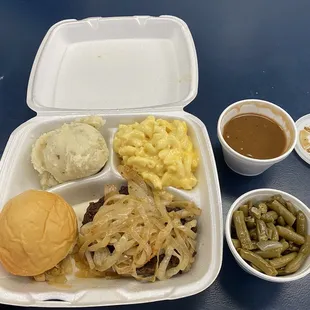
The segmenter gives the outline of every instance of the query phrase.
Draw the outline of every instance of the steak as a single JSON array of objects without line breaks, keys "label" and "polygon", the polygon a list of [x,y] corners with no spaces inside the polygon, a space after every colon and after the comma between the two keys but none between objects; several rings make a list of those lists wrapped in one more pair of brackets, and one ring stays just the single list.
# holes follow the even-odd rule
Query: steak
[{"label": "steak", "polygon": [[[96,202],[91,202],[88,207],[84,215],[82,223],[84,225],[87,223],[92,222],[94,217],[99,210],[104,204],[104,196]],[[143,276],[150,276],[154,275],[157,263],[157,255],[148,262],[143,266],[137,269],[137,274]],[[172,256],[168,264],[168,269],[176,267],[179,263],[179,259],[175,256]],[[128,186],[121,186],[119,193],[124,195],[128,195]],[[182,209],[178,207],[170,207],[166,206],[167,212],[175,211],[176,212]],[[114,246],[110,245],[109,244],[108,248],[111,254],[114,250]],[[159,264],[163,260],[165,255],[161,254],[159,257]],[[183,226],[187,221],[187,219],[181,219]],[[197,232],[197,227],[193,227],[191,231]],[[192,255],[195,256],[196,252]]]},{"label": "steak", "polygon": [[104,203],[104,197],[102,197],[96,202],[91,202],[88,207],[85,213],[83,218],[82,225],[84,225],[90,222],[92,222],[94,217],[99,210],[100,208]]},{"label": "steak", "polygon": [[128,188],[128,186],[121,186],[120,191],[119,189],[119,194],[128,195],[129,195]]},{"label": "steak", "polygon": [[[182,209],[178,207],[174,207],[166,206],[166,209],[168,213],[173,211],[176,212],[182,210]],[[185,225],[189,220],[190,219],[186,219],[182,218],[181,221],[182,225]],[[197,233],[197,225],[196,227],[192,227],[191,230],[195,233]]]},{"label": "steak", "polygon": [[[94,217],[99,210],[102,205],[103,207],[104,201],[104,197],[102,197],[96,202],[91,202],[88,207],[85,213],[83,218],[82,225],[84,225],[87,223],[92,222]],[[128,195],[128,186],[121,186],[120,190],[119,191],[120,194]]]},{"label": "steak", "polygon": [[[154,275],[156,267],[157,261],[157,256],[155,256],[147,263],[143,266],[137,269],[137,274],[140,275],[146,276],[150,276]],[[176,256],[172,256],[169,262],[167,270],[168,269],[175,267],[179,264],[179,260]],[[159,255],[159,263],[162,261],[165,255],[164,254],[160,254],[162,255]]]}]

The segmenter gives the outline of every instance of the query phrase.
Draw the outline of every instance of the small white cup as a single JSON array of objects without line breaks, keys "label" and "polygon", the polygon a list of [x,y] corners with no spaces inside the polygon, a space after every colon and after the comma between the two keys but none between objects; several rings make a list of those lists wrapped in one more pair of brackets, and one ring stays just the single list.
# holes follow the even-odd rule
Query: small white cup
[{"label": "small white cup", "polygon": [[234,212],[242,205],[250,201],[255,202],[267,199],[274,195],[281,195],[284,199],[289,201],[295,206],[297,210],[303,211],[306,216],[308,224],[308,235],[310,232],[310,209],[302,202],[294,196],[282,191],[268,188],[262,189],[253,190],[244,194],[237,199],[231,206],[226,218],[225,231],[226,240],[230,250],[239,266],[244,270],[250,274],[265,280],[272,282],[276,282],[280,283],[294,281],[302,278],[306,276],[310,273],[310,255],[306,260],[299,270],[292,274],[284,276],[280,276],[276,277],[267,275],[258,271],[250,266],[239,254],[235,248],[232,241],[231,234],[232,216]]},{"label": "small white cup", "polygon": [[[287,112],[278,106],[267,101],[255,99],[249,99],[236,102],[226,108],[219,117],[217,128],[217,132],[220,143],[221,143],[224,157],[226,163],[230,169],[239,174],[246,176],[254,176],[262,173],[274,164],[279,162],[286,158],[292,151],[295,147],[298,135],[296,126],[293,120]],[[269,159],[256,159],[244,156],[245,155],[240,154],[230,147],[223,137],[224,126],[235,116],[249,113],[263,115],[275,121],[285,132],[287,143],[285,152],[281,155],[275,158]]]}]

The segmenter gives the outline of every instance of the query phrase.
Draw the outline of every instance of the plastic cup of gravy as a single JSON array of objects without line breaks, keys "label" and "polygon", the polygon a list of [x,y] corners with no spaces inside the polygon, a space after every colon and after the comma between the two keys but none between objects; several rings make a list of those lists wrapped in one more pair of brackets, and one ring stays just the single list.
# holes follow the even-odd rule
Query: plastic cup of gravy
[{"label": "plastic cup of gravy", "polygon": [[246,176],[254,176],[262,173],[274,164],[279,162],[286,158],[292,151],[295,147],[297,140],[297,130],[294,121],[287,112],[278,106],[267,101],[255,99],[249,99],[236,102],[226,108],[219,117],[217,129],[218,138],[221,144],[225,161],[230,169],[239,174]]}]

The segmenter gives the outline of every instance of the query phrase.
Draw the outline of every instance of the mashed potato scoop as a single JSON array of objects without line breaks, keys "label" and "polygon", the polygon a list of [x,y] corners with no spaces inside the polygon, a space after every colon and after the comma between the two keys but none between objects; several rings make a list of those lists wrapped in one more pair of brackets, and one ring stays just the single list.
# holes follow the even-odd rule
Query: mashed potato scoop
[{"label": "mashed potato scoop", "polygon": [[104,125],[105,121],[99,116],[90,116],[73,122],[69,124],[64,124],[59,128],[41,135],[35,143],[32,150],[31,158],[34,169],[39,172],[41,187],[44,189],[69,181],[91,176],[99,172],[107,162],[109,154],[105,140],[99,130]]}]

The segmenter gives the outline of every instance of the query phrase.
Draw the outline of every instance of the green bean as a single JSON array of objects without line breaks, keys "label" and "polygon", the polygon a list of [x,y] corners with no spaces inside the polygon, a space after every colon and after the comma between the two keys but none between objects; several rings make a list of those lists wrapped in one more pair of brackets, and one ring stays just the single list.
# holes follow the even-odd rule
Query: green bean
[{"label": "green bean", "polygon": [[232,239],[232,242],[234,246],[236,249],[241,248],[241,244],[239,240],[237,239]]},{"label": "green bean", "polygon": [[257,207],[261,212],[261,214],[266,214],[268,210],[268,208],[266,204],[267,203],[262,202],[260,203],[259,203]]},{"label": "green bean", "polygon": [[272,231],[272,235],[270,239],[270,240],[275,241],[279,241],[279,237],[278,232],[274,224],[272,223],[266,223],[267,228],[271,230]]},{"label": "green bean", "polygon": [[267,251],[277,249],[281,249],[282,251],[282,243],[281,243],[278,241],[273,241],[270,240],[266,241],[261,241],[257,242],[257,245],[259,249],[263,251]]},{"label": "green bean", "polygon": [[249,210],[251,216],[252,216],[257,219],[260,219],[261,217],[261,210],[255,207],[251,207]]},{"label": "green bean", "polygon": [[296,219],[296,217],[282,205],[279,201],[275,200],[268,204],[268,206],[269,208],[275,211],[281,216],[283,217],[286,223],[290,226],[292,226],[294,223]]},{"label": "green bean", "polygon": [[267,227],[264,221],[262,220],[257,220],[256,222],[257,236],[259,241],[266,241],[268,240],[267,231]]},{"label": "green bean", "polygon": [[276,200],[283,205],[287,204],[286,203],[286,202],[282,197],[282,196],[278,194],[273,196],[272,195],[271,199]]},{"label": "green bean", "polygon": [[286,224],[284,218],[281,216],[279,216],[277,220],[278,224],[282,226],[285,226]]},{"label": "green bean", "polygon": [[258,240],[256,228],[254,228],[249,231],[250,237],[251,239],[257,241]]},{"label": "green bean", "polygon": [[281,253],[285,252],[289,247],[289,243],[284,239],[282,239],[281,238],[280,243],[282,243],[282,248]]},{"label": "green bean", "polygon": [[289,201],[285,201],[285,206],[295,217],[297,214],[297,213],[296,209],[293,204]]},{"label": "green bean", "polygon": [[265,214],[262,214],[261,219],[267,223],[268,222],[274,222],[276,219],[277,221],[278,215],[275,211],[269,211]]},{"label": "green bean", "polygon": [[268,275],[272,276],[276,276],[277,274],[277,272],[275,268],[273,267],[266,261],[261,257],[253,252],[242,249],[240,251],[240,256],[245,260],[253,264],[263,272]]},{"label": "green bean", "polygon": [[[289,201],[284,200],[281,195],[274,195],[268,199],[256,202],[250,201],[240,206],[238,210],[233,213],[233,218],[231,228],[232,243],[242,258],[246,261],[256,270],[272,276],[290,274],[296,272],[302,265],[310,253],[310,235],[307,235],[308,230],[307,226],[308,222],[305,214],[301,211],[296,210],[295,206]],[[278,248],[269,246],[269,242],[271,245],[278,244]]]},{"label": "green bean", "polygon": [[267,232],[268,240],[271,240],[273,232],[270,228],[267,227]]},{"label": "green bean", "polygon": [[249,230],[250,229],[256,227],[256,223],[254,218],[252,217],[246,217],[245,220],[246,224]]},{"label": "green bean", "polygon": [[277,258],[281,256],[281,254],[282,248],[277,248],[279,249],[274,249],[265,251],[261,251],[261,250],[255,252],[256,254],[265,259],[272,258]]},{"label": "green bean", "polygon": [[306,236],[307,232],[307,219],[305,215],[302,211],[298,211],[297,213],[296,226],[296,232],[301,235],[304,236]]},{"label": "green bean", "polygon": [[300,248],[296,246],[292,246],[290,247],[289,247],[288,251],[293,252],[299,252]]},{"label": "green bean", "polygon": [[256,270],[260,272],[262,272],[262,270],[260,269],[252,263],[251,262],[251,267]]},{"label": "green bean", "polygon": [[300,248],[293,243],[295,242],[289,241],[289,246],[287,250],[291,252],[299,252]]},{"label": "green bean", "polygon": [[257,250],[258,249],[257,242],[258,241],[252,241],[253,246],[253,250]]},{"label": "green bean", "polygon": [[300,245],[304,244],[305,240],[306,239],[302,236],[293,231],[290,230],[285,227],[280,226],[276,226],[276,227],[278,231],[279,236],[280,236],[287,240],[287,241],[291,241],[298,245]]},{"label": "green bean", "polygon": [[301,246],[300,250],[297,255],[293,260],[289,262],[285,268],[285,272],[288,273],[292,273],[297,271],[302,265],[310,253],[310,235],[307,235],[305,239],[306,240],[304,244]]},{"label": "green bean", "polygon": [[283,268],[277,269],[278,275],[279,276],[284,276],[289,274],[285,272],[285,267]]},{"label": "green bean", "polygon": [[285,225],[286,228],[290,230],[295,232],[294,228],[288,225]]},{"label": "green bean", "polygon": [[246,249],[251,250],[253,249],[253,245],[251,241],[249,233],[244,220],[244,213],[241,211],[235,211],[233,214],[233,219],[235,226],[237,235],[242,247],[242,248]]},{"label": "green bean", "polygon": [[301,246],[300,251],[299,253],[306,254],[304,255],[309,255],[310,253],[310,235],[308,235],[305,237],[305,241],[304,245]]},{"label": "green bean", "polygon": [[285,266],[297,256],[297,253],[295,252],[288,254],[281,257],[272,259],[269,263],[275,268],[277,269],[281,268]]},{"label": "green bean", "polygon": [[239,207],[239,211],[242,211],[244,213],[244,217],[248,217],[249,215],[249,208],[247,204],[246,204],[244,205],[243,205]]}]

